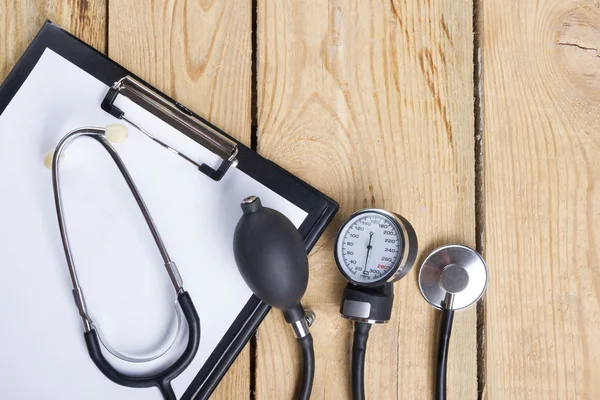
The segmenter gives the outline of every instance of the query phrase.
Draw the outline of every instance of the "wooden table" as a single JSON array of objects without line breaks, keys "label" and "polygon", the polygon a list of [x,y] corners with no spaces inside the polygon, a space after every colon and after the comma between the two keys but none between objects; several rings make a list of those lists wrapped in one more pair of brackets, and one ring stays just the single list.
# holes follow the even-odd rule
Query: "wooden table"
[{"label": "wooden table", "polygon": [[[333,237],[342,220],[356,209],[373,206],[400,212],[416,226],[423,254],[444,243],[463,243],[477,248],[486,258],[492,275],[485,302],[456,316],[450,358],[449,399],[600,399],[600,5],[599,1],[437,0],[296,0],[146,1],[124,0],[0,0],[0,80],[4,79],[47,17],[339,202],[341,211],[310,256],[311,278],[305,303],[319,314],[313,329],[318,363],[313,399],[350,399],[349,383],[351,326],[337,314],[344,282],[332,258]],[[415,270],[397,285],[393,320],[372,330],[367,359],[367,389],[370,399],[430,399],[437,313],[420,297]],[[215,392],[215,399],[291,399],[298,373],[295,344],[279,313],[271,313]]]}]

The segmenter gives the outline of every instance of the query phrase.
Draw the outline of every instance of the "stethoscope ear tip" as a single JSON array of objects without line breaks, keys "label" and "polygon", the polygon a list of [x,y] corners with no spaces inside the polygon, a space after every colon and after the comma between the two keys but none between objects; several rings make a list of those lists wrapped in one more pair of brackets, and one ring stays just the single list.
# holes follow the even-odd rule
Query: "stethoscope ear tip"
[{"label": "stethoscope ear tip", "polygon": [[[55,150],[54,148],[50,150],[49,150],[44,157],[43,162],[44,165],[48,170],[52,170],[53,158],[54,158]],[[61,160],[65,158],[65,154],[61,154]]]},{"label": "stethoscope ear tip", "polygon": [[[125,142],[128,138],[128,126],[118,123],[114,123],[106,126],[104,130],[104,135],[107,140],[112,143],[121,143]],[[54,154],[56,149],[54,148],[46,153],[43,160],[43,163],[46,168],[50,170],[52,169]],[[61,156],[61,161],[65,156],[64,152]]]},{"label": "stethoscope ear tip", "polygon": [[106,139],[113,143],[122,143],[126,141],[128,137],[128,129],[125,125],[118,123],[114,123],[106,126],[105,135]]},{"label": "stethoscope ear tip", "polygon": [[44,157],[43,162],[44,166],[48,169],[52,169],[52,164],[55,150],[54,148],[50,150],[49,150]]},{"label": "stethoscope ear tip", "polygon": [[[426,301],[436,308],[440,309],[444,308],[458,310],[466,308],[477,302],[483,295],[487,287],[488,271],[484,260],[474,249],[461,245],[448,245],[439,248],[430,253],[423,262],[418,277],[419,288]],[[452,301],[448,303],[448,297],[452,297]]]}]

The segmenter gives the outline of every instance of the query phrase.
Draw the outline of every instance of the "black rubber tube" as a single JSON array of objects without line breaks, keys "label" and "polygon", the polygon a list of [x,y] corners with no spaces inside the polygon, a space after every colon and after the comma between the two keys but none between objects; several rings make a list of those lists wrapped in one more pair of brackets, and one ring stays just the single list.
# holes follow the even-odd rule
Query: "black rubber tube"
[{"label": "black rubber tube", "polygon": [[315,369],[315,359],[312,335],[310,334],[298,339],[298,342],[302,350],[303,366],[303,374],[298,393],[298,400],[309,400],[311,395],[313,385]]},{"label": "black rubber tube", "polygon": [[107,378],[116,383],[126,387],[141,388],[155,386],[159,388],[165,400],[171,400],[175,399],[170,383],[173,379],[181,374],[193,360],[198,350],[200,342],[200,323],[198,315],[190,296],[187,292],[183,292],[178,295],[178,301],[189,328],[188,339],[187,345],[182,355],[172,364],[164,370],[155,374],[148,376],[133,376],[122,373],[113,367],[104,357],[97,333],[94,329],[87,332],[84,335],[90,357],[97,367]]},{"label": "black rubber tube", "polygon": [[435,400],[446,400],[446,395],[447,365],[449,344],[451,333],[454,314],[454,310],[449,310],[444,308],[441,315],[439,329],[438,339],[437,358],[435,390]]},{"label": "black rubber tube", "polygon": [[163,400],[177,400],[177,398],[173,389],[170,383],[171,382],[165,382],[158,385],[158,387],[163,397]]},{"label": "black rubber tube", "polygon": [[366,348],[370,329],[372,324],[360,322],[355,322],[354,327],[354,335],[352,351],[352,391],[354,400],[365,400],[364,377],[365,371],[365,364]]}]

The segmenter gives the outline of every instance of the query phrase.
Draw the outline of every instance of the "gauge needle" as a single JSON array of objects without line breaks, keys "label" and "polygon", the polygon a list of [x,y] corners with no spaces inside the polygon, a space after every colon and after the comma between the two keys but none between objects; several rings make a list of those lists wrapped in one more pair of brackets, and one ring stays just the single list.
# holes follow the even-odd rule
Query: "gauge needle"
[{"label": "gauge needle", "polygon": [[372,249],[372,245],[371,244],[374,233],[372,231],[370,232],[369,241],[367,247],[367,251],[366,256],[364,269],[366,272],[370,251]]}]

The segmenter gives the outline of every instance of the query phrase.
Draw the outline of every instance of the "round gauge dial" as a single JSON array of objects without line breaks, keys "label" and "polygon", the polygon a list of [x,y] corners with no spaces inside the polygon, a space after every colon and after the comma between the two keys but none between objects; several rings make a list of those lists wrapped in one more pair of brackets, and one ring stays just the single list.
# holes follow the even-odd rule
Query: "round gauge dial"
[{"label": "round gauge dial", "polygon": [[390,280],[398,275],[404,276],[407,271],[398,271],[404,258],[405,236],[403,229],[402,221],[393,214],[380,210],[364,210],[356,213],[342,225],[336,240],[336,261],[341,272],[350,282],[360,285],[373,286]]}]

